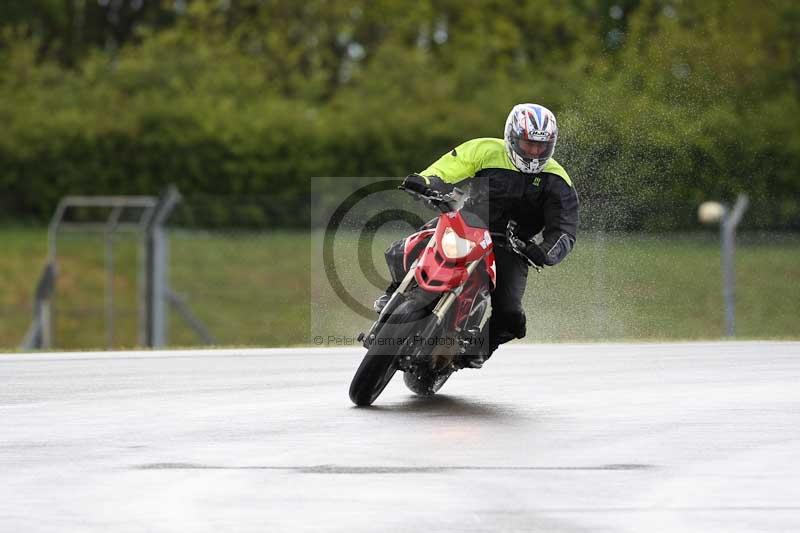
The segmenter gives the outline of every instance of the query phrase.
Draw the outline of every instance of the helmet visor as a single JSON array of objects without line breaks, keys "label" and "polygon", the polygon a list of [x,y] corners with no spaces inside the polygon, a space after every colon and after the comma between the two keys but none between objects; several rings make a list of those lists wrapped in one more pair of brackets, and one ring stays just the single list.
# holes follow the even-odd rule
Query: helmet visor
[{"label": "helmet visor", "polygon": [[550,158],[554,151],[555,143],[555,139],[551,139],[547,141],[534,141],[523,138],[518,138],[514,144],[515,151],[521,156],[526,159],[534,159],[538,160]]}]

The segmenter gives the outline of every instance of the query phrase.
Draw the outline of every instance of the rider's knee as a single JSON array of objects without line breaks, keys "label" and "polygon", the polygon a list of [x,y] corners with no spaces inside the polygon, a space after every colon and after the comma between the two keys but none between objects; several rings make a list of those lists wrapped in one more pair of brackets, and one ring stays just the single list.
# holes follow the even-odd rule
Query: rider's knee
[{"label": "rider's knee", "polygon": [[[491,327],[510,333],[516,338],[523,338],[526,334],[526,316],[524,310],[519,309],[513,310],[496,310],[492,312],[491,323]],[[497,331],[498,335],[502,331]]]}]

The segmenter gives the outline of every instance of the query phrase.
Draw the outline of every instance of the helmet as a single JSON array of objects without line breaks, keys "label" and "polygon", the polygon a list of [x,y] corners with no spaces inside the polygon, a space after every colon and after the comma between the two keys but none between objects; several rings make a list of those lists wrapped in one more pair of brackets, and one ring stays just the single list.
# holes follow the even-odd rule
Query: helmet
[{"label": "helmet", "polygon": [[504,138],[506,151],[511,161],[519,171],[526,173],[539,173],[553,154],[558,134],[557,124],[554,114],[542,105],[526,103],[514,106],[507,119],[504,132]]}]

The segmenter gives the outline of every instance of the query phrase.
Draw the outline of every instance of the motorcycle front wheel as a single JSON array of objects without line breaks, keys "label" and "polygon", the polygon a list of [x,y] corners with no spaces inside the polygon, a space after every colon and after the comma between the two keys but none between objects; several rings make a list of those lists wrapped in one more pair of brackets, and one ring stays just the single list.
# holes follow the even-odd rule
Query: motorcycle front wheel
[{"label": "motorcycle front wheel", "polygon": [[414,338],[424,324],[422,320],[429,312],[424,304],[413,298],[409,298],[399,304],[378,331],[354,376],[349,389],[349,397],[356,406],[370,406],[386,387],[397,370],[397,362],[400,357],[413,350]]}]

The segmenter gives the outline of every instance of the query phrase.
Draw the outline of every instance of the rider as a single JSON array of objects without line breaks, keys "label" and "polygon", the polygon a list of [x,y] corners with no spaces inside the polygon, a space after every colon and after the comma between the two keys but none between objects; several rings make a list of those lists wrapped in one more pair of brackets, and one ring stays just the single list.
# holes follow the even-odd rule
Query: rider
[{"label": "rider", "polygon": [[[509,219],[518,222],[517,233],[525,242],[540,233],[539,239],[532,239],[523,252],[538,266],[552,266],[563,260],[574,246],[578,222],[578,197],[568,174],[552,157],[559,134],[554,113],[541,105],[526,103],[514,106],[507,118],[503,138],[477,138],[465,142],[446,154],[420,173],[408,175],[403,184],[406,189],[424,194],[431,191],[450,192],[456,184],[470,186],[469,200],[464,208],[477,214],[493,232],[504,233]],[[496,264],[496,286],[491,298],[492,315],[480,334],[483,341],[473,344],[478,348],[465,356],[464,364],[478,369],[500,344],[526,336],[526,321],[522,300],[526,285],[528,266],[519,256],[498,245],[494,249]],[[375,304],[379,312],[388,300],[388,295],[383,295]],[[391,285],[386,294],[391,294],[396,287]]]}]

